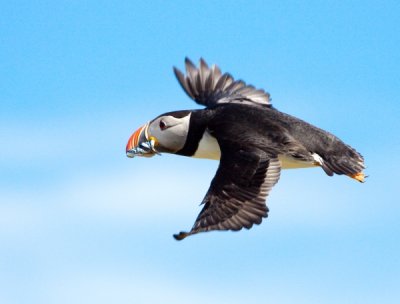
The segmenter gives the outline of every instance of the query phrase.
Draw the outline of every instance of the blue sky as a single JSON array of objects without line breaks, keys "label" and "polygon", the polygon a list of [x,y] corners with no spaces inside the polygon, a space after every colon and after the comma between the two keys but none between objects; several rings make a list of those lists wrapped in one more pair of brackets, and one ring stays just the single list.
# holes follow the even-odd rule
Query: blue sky
[{"label": "blue sky", "polygon": [[[245,303],[398,303],[400,299],[400,208],[397,200],[400,144],[398,95],[400,64],[400,6],[398,1],[173,1],[142,1],[9,1],[2,3],[0,18],[0,303]],[[124,146],[132,132],[146,121],[164,112],[198,107],[184,95],[172,73],[172,65],[182,68],[185,55],[197,61],[201,56],[235,76],[270,92],[274,106],[336,134],[363,154],[366,160],[368,181],[362,185],[342,176],[328,177],[319,169],[285,171],[269,197],[270,217],[251,231],[200,234],[179,242],[173,241],[172,234],[190,228],[200,210],[199,206],[217,167],[217,162],[166,155],[149,159],[127,159]]]}]

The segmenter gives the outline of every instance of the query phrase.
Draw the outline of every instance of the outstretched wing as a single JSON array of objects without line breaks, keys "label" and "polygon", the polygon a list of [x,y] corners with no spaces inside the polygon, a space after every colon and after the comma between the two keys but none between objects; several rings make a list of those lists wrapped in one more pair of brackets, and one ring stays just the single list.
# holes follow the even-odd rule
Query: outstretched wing
[{"label": "outstretched wing", "polygon": [[207,193],[202,203],[204,206],[194,224],[193,228],[188,232],[184,232],[174,235],[175,239],[180,240],[190,235],[205,231],[218,230],[239,230],[243,228],[249,229],[255,224],[260,224],[263,217],[267,217],[268,211],[266,204],[266,198],[272,188],[277,182],[280,176],[281,163],[276,156],[271,157],[261,150],[252,151],[240,150],[235,152],[225,145],[221,147],[222,154],[219,167]]},{"label": "outstretched wing", "polygon": [[180,84],[189,97],[198,103],[207,107],[212,107],[218,104],[225,103],[241,103],[253,105],[258,104],[267,106],[271,106],[269,93],[268,93],[261,89],[255,89],[252,85],[248,85],[244,82],[240,80],[234,80],[232,76],[228,73],[222,74],[218,66],[214,65],[210,68],[203,59],[200,59],[199,69],[187,58],[185,58],[186,76],[181,71],[174,67],[174,72]]}]

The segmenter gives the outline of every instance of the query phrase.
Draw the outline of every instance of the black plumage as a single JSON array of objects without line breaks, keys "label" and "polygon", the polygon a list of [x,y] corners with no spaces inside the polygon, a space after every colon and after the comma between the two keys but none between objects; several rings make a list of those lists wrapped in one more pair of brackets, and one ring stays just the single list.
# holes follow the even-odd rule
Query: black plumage
[{"label": "black plumage", "polygon": [[175,75],[185,92],[198,103],[207,107],[203,110],[193,111],[187,144],[178,154],[193,155],[201,137],[205,130],[217,139],[221,152],[220,165],[203,201],[204,206],[190,232],[182,232],[174,236],[178,241],[189,235],[204,231],[217,230],[239,230],[243,227],[249,229],[252,225],[261,223],[262,218],[267,216],[268,210],[265,200],[272,187],[279,179],[281,166],[278,156],[284,154],[305,162],[316,162],[313,156],[314,152],[322,158],[319,164],[328,175],[339,174],[354,175],[365,169],[362,156],[335,136],[299,119],[278,111],[270,105],[270,94],[246,84],[242,81],[235,81],[230,74],[223,74],[215,64],[210,69],[202,58],[198,69],[186,58],[186,76],[176,68],[174,68]]},{"label": "black plumage", "polygon": [[[223,74],[216,65],[209,67],[202,58],[198,68],[187,57],[185,61],[186,75],[174,67],[174,72],[185,93],[197,103],[206,106],[200,110],[170,112],[160,116],[149,123],[151,127],[163,117],[171,117],[181,119],[189,118],[184,142],[179,145],[182,136],[175,137],[171,131],[168,136],[173,139],[175,146],[180,146],[173,153],[186,156],[203,157],[198,155],[199,151],[210,150],[205,158],[220,159],[219,167],[207,193],[202,201],[203,207],[190,232],[181,232],[173,236],[179,240],[196,233],[215,230],[239,230],[243,228],[249,229],[255,224],[260,224],[263,218],[268,216],[266,201],[269,192],[279,179],[282,167],[302,167],[321,166],[328,176],[345,174],[361,182],[364,182],[364,159],[358,152],[335,136],[302,120],[281,112],[272,107],[269,93],[251,86],[240,80],[236,80],[228,73]],[[137,141],[134,135],[128,143],[127,149]],[[170,147],[159,147],[165,151],[171,151]],[[177,133],[182,134],[182,129],[178,129]],[[178,124],[175,120],[170,124]]]},{"label": "black plumage", "polygon": [[184,91],[194,100],[199,104],[203,105],[209,108],[213,107],[218,104],[238,102],[245,103],[260,104],[266,106],[270,104],[270,95],[263,90],[258,90],[250,85],[246,85],[242,80],[234,80],[232,76],[228,73],[222,74],[219,68],[214,64],[210,69],[203,59],[200,59],[200,67],[197,69],[193,63],[187,58],[185,59],[186,71],[186,76],[174,66],[174,72]]}]

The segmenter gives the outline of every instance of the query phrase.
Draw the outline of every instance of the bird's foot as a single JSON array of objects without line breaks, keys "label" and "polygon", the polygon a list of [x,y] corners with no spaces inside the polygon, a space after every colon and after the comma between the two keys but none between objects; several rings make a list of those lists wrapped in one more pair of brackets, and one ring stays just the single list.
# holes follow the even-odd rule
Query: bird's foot
[{"label": "bird's foot", "polygon": [[362,183],[366,182],[365,181],[365,178],[367,177],[363,172],[359,172],[351,175],[348,176]]},{"label": "bird's foot", "polygon": [[176,238],[174,239],[179,241],[182,240],[188,236],[189,234],[190,236],[190,233],[184,232],[180,232],[179,234],[174,234],[173,237]]}]

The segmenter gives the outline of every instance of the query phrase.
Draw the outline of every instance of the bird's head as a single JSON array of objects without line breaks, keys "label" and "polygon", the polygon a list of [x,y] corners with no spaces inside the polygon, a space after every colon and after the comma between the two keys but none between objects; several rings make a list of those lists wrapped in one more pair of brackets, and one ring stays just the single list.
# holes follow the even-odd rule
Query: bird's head
[{"label": "bird's head", "polygon": [[148,122],[133,133],[129,139],[126,148],[126,155],[131,158],[135,156],[151,157],[157,154],[164,153],[175,153],[183,148],[186,142],[187,136],[188,134],[191,111],[185,110],[187,111],[180,111],[165,113]]}]

